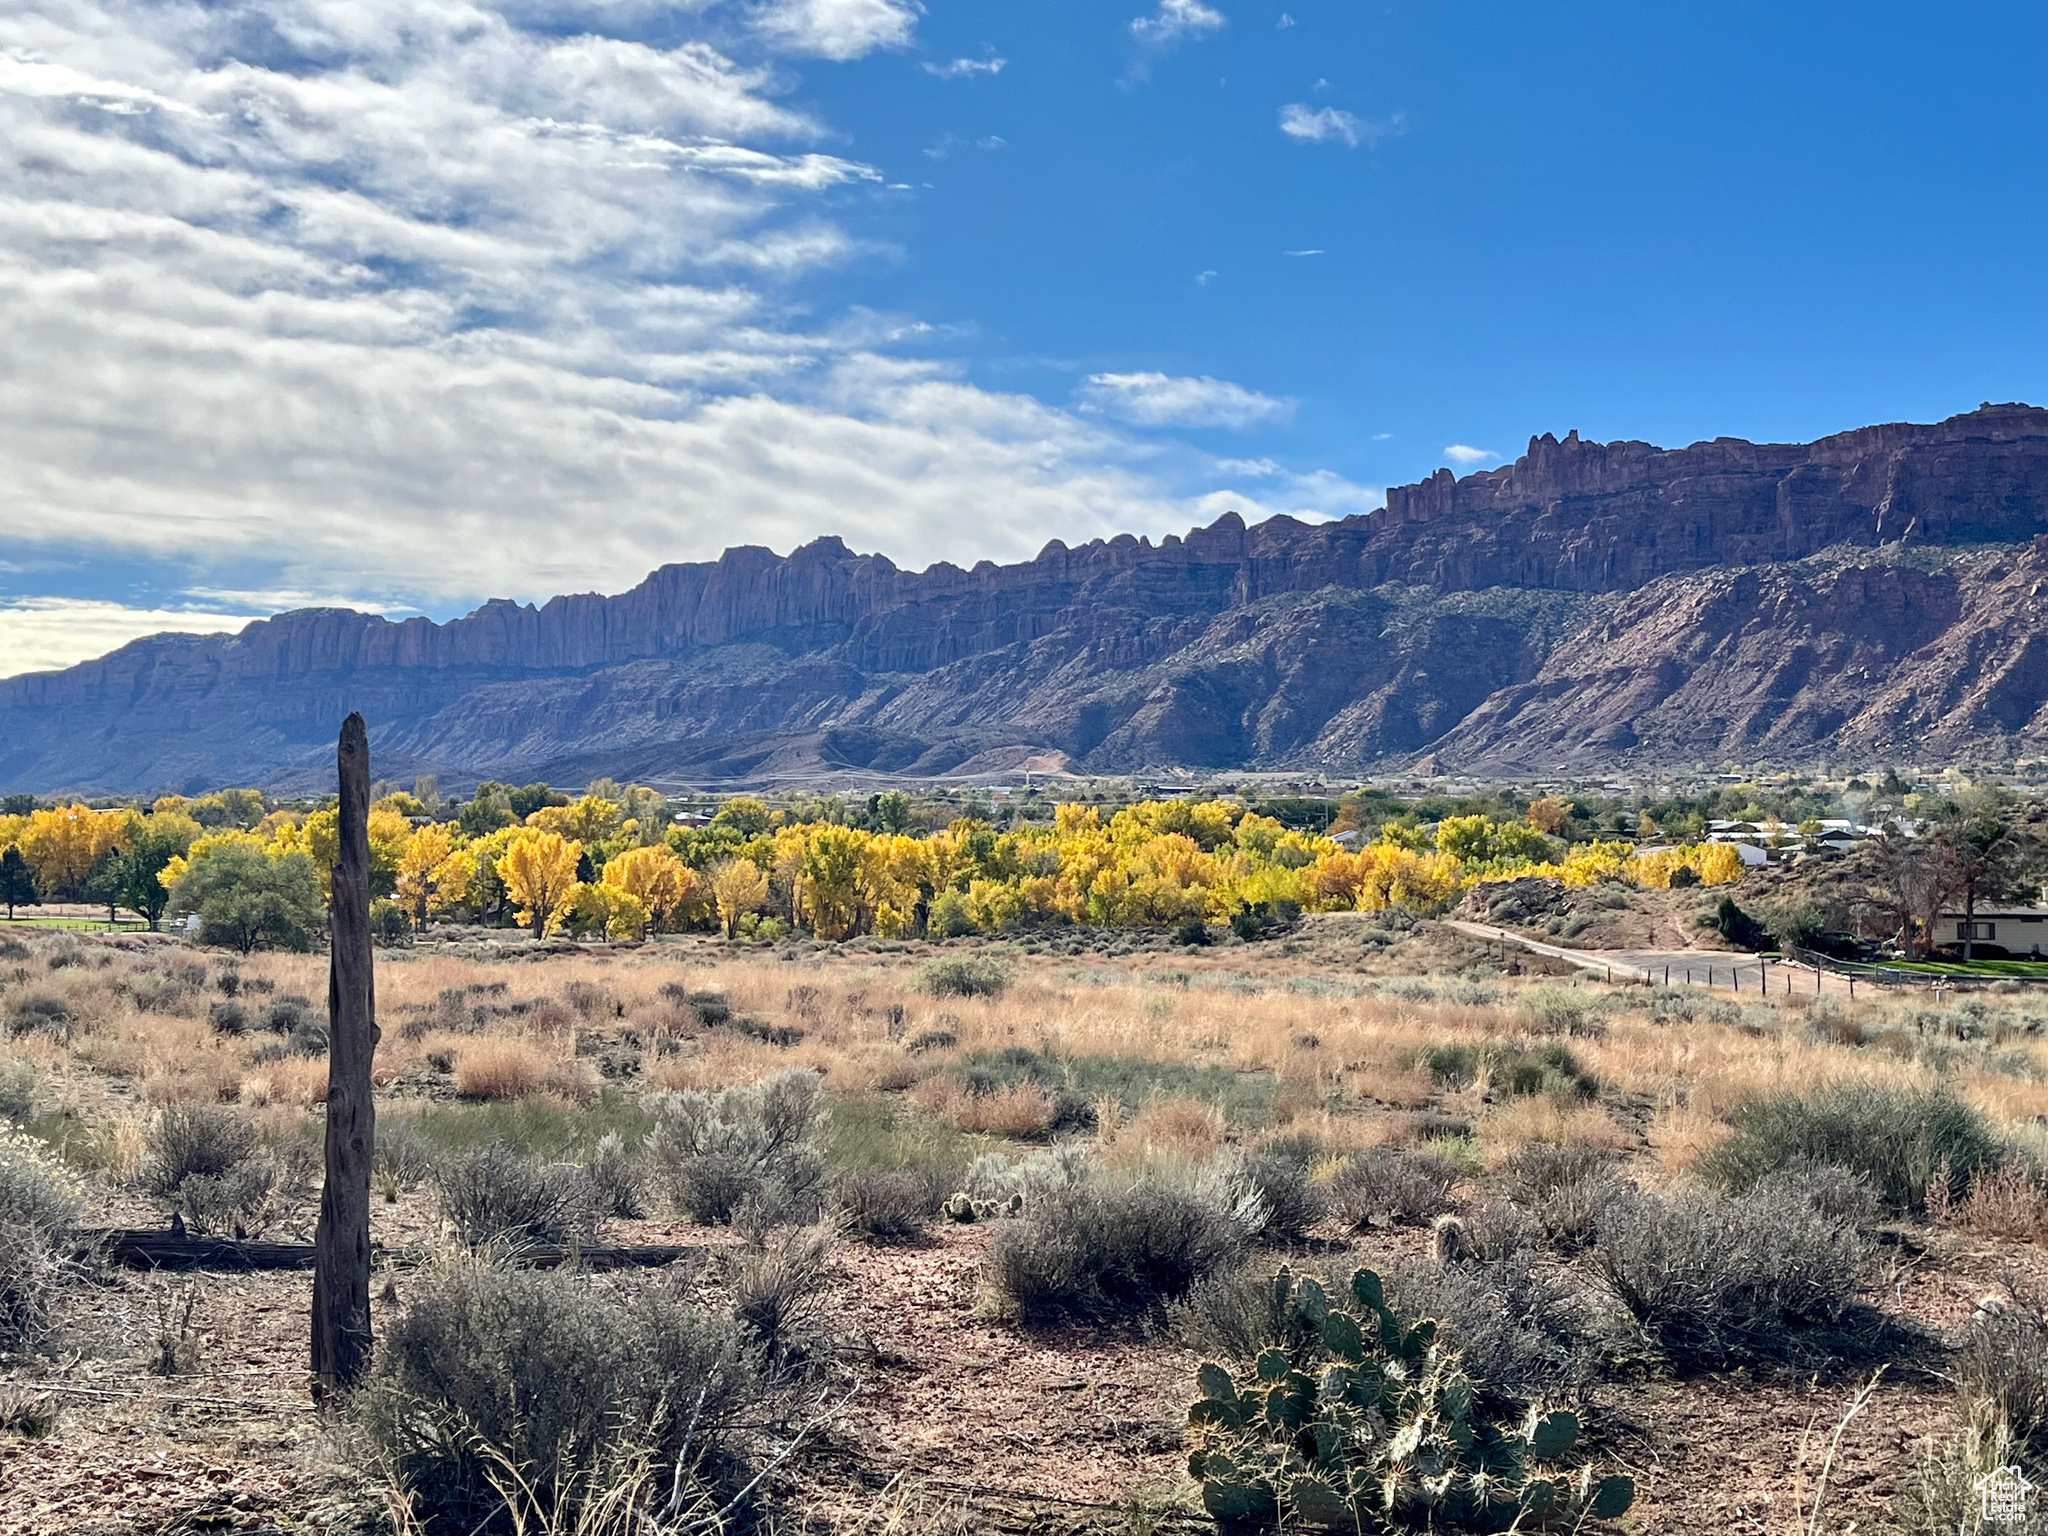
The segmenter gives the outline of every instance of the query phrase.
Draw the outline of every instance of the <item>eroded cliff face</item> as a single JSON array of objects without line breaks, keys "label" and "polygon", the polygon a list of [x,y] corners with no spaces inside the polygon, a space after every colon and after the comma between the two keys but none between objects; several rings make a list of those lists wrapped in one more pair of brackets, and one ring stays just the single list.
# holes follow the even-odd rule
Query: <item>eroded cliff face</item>
[{"label": "eroded cliff face", "polygon": [[325,763],[336,718],[358,707],[371,719],[382,771],[477,776],[743,778],[837,767],[926,774],[1045,757],[1108,771],[1157,765],[1354,764],[1430,752],[1447,765],[1504,771],[1733,757],[2034,750],[2048,737],[2048,637],[2041,594],[2048,527],[2048,410],[2000,405],[1931,425],[1876,426],[1797,446],[1718,440],[1676,450],[1544,436],[1503,469],[1392,489],[1385,512],[1312,526],[1282,516],[1248,529],[1235,515],[1158,545],[1127,536],[1072,549],[1055,542],[1029,563],[907,571],[825,537],[786,556],[740,547],[711,562],[663,566],[626,594],[561,596],[537,608],[498,600],[446,625],[323,609],[282,615],[230,637],[156,636],[66,671],[0,681],[0,787],[128,792],[236,781],[279,782]]}]

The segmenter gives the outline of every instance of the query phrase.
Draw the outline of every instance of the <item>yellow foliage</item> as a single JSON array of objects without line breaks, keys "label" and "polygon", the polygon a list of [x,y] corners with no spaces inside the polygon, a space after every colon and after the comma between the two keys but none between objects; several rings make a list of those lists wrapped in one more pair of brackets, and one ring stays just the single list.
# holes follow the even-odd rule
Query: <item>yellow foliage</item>
[{"label": "yellow foliage", "polygon": [[576,874],[582,844],[562,838],[558,833],[527,828],[510,840],[495,866],[518,910],[518,921],[531,927],[537,937],[556,929],[569,914],[582,888]]},{"label": "yellow foliage", "polygon": [[582,843],[598,842],[619,830],[623,814],[617,801],[587,795],[567,805],[542,807],[527,817],[527,826]]},{"label": "yellow foliage", "polygon": [[745,915],[759,911],[766,905],[769,895],[769,879],[765,872],[747,858],[734,858],[713,866],[709,872],[711,889],[721,923],[728,938],[737,936],[739,920]]},{"label": "yellow foliage", "polygon": [[651,845],[632,849],[609,860],[602,871],[602,885],[634,899],[641,907],[641,928],[650,920],[657,928],[669,927],[680,909],[699,894],[696,874],[666,845]]},{"label": "yellow foliage", "polygon": [[457,830],[452,825],[429,823],[414,833],[398,861],[394,894],[413,916],[416,927],[424,928],[429,918],[464,899],[476,870],[475,856],[467,849],[457,845]]},{"label": "yellow foliage", "polygon": [[30,812],[14,839],[46,897],[74,892],[101,854],[126,843],[131,825],[140,819],[132,810],[98,811],[76,804]]}]

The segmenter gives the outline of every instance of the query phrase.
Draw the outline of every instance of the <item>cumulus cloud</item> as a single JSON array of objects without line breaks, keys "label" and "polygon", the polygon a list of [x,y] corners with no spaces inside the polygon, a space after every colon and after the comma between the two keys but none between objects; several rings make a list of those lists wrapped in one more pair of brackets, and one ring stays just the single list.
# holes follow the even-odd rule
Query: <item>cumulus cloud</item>
[{"label": "cumulus cloud", "polygon": [[905,0],[773,0],[757,14],[756,27],[767,39],[792,53],[840,61],[859,57],[878,49],[905,46],[911,39],[921,7]]},{"label": "cumulus cloud", "polygon": [[0,601],[0,676],[62,668],[105,653],[141,636],[167,631],[200,634],[234,631],[262,613],[235,614],[129,606],[113,602],[58,598],[26,598]]},{"label": "cumulus cloud", "polygon": [[1362,119],[1348,111],[1333,107],[1312,108],[1299,102],[1281,106],[1278,127],[1289,137],[1308,142],[1337,142],[1353,148],[1363,144],[1369,147],[1402,131],[1403,119],[1400,114],[1378,121]]},{"label": "cumulus cloud", "polygon": [[1078,393],[1083,410],[1112,416],[1137,426],[1242,429],[1285,419],[1292,412],[1293,402],[1252,391],[1234,383],[1207,377],[1172,376],[1158,372],[1090,374]]},{"label": "cumulus cloud", "polygon": [[[201,7],[138,0],[27,0],[0,11],[0,467],[8,558],[18,567],[113,562],[161,573],[147,596],[122,604],[36,598],[26,570],[9,572],[0,635],[21,665],[57,665],[149,629],[225,625],[308,594],[363,593],[381,608],[449,611],[479,598],[624,588],[661,560],[710,558],[736,542],[786,549],[828,532],[903,562],[1027,558],[1046,540],[1176,531],[1206,517],[1215,477],[1130,426],[1250,426],[1283,418],[1290,404],[1218,380],[1100,374],[1075,411],[971,386],[943,365],[892,358],[886,348],[926,330],[916,316],[820,313],[804,285],[862,250],[833,213],[841,199],[888,195],[872,166],[828,151],[826,126],[787,102],[785,65],[742,63],[700,38],[613,36],[692,12],[643,0],[441,0],[218,0]],[[911,6],[814,2],[746,13],[809,31],[760,34],[792,55],[836,57],[909,39]],[[1282,500],[1309,496],[1283,474],[1260,481]]]},{"label": "cumulus cloud", "polygon": [[1222,13],[1198,0],[1160,0],[1154,14],[1134,18],[1129,25],[1131,34],[1144,46],[1162,49],[1172,47],[1187,39],[1200,37],[1225,27],[1226,19]]},{"label": "cumulus cloud", "polygon": [[1444,457],[1452,463],[1466,467],[1473,467],[1501,458],[1499,454],[1493,451],[1462,444],[1450,444],[1443,449]]}]

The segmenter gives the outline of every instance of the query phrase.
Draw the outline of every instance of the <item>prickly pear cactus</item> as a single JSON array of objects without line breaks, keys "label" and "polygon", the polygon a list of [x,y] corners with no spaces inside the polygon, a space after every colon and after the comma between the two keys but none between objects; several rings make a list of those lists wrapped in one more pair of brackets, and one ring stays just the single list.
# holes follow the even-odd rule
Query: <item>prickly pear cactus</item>
[{"label": "prickly pear cactus", "polygon": [[1579,1422],[1571,1412],[1532,1409],[1519,1423],[1499,1424],[1476,1410],[1473,1385],[1452,1354],[1437,1347],[1434,1322],[1405,1326],[1387,1304],[1378,1275],[1362,1268],[1351,1278],[1349,1308],[1334,1306],[1320,1282],[1282,1270],[1273,1283],[1272,1342],[1243,1380],[1214,1362],[1200,1367],[1191,1414],[1189,1468],[1210,1514],[1225,1526],[1272,1522],[1355,1531],[1460,1530],[1482,1532],[1576,1529],[1588,1519],[1612,1520],[1631,1507],[1635,1485],[1626,1477],[1566,1466],[1578,1439]]}]

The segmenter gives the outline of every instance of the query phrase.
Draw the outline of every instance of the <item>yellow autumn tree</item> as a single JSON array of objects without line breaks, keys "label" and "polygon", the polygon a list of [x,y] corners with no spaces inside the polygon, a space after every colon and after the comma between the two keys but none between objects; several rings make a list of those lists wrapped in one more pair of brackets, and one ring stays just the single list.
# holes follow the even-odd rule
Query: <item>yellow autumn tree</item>
[{"label": "yellow autumn tree", "polygon": [[817,826],[805,844],[799,889],[800,912],[818,939],[841,940],[854,932],[861,918],[860,881],[865,835],[854,829],[830,825]]},{"label": "yellow autumn tree", "polygon": [[698,876],[669,847],[660,844],[629,849],[608,861],[602,870],[601,883],[612,890],[631,896],[642,908],[642,928],[649,920],[658,928],[669,927],[682,907],[698,896]]},{"label": "yellow autumn tree", "polygon": [[525,834],[510,840],[495,867],[517,909],[518,922],[531,927],[536,937],[544,936],[568,916],[582,887],[576,876],[582,846],[554,832],[526,828]]},{"label": "yellow autumn tree", "polygon": [[736,937],[741,917],[762,910],[769,898],[769,880],[767,874],[749,859],[735,858],[718,863],[709,871],[711,889],[726,938]]},{"label": "yellow autumn tree", "polygon": [[463,900],[476,870],[474,855],[456,843],[457,829],[446,823],[429,823],[413,834],[399,859],[396,874],[395,895],[413,918],[416,929],[425,929],[431,917]]},{"label": "yellow autumn tree", "polygon": [[132,810],[95,811],[81,803],[30,812],[15,840],[46,898],[76,899],[88,872],[102,855],[126,842],[132,823],[140,819]]},{"label": "yellow autumn tree", "polygon": [[567,805],[543,807],[528,815],[527,825],[584,844],[600,841],[617,831],[624,819],[618,802],[592,795],[586,795]]}]

